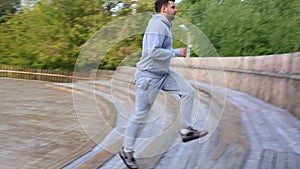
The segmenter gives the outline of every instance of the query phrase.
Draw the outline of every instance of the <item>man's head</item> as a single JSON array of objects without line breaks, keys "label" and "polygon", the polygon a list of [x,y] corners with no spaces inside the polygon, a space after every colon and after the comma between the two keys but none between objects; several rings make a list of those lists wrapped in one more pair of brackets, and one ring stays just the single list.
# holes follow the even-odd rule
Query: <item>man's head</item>
[{"label": "man's head", "polygon": [[156,0],[155,7],[156,12],[159,13],[163,14],[166,18],[170,21],[174,20],[176,12],[177,12],[177,10],[174,3],[176,1],[174,0]]}]

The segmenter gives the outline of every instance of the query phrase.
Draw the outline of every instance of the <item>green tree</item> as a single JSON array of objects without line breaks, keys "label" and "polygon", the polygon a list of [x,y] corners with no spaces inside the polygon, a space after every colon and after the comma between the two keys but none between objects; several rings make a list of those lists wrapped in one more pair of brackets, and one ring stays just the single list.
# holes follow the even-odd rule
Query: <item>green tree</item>
[{"label": "green tree", "polygon": [[212,42],[221,56],[261,55],[277,53],[283,53],[299,51],[300,36],[296,36],[300,33],[299,27],[300,27],[299,17],[300,7],[300,1],[294,0],[277,0],[271,1],[251,0],[244,0],[243,2],[235,0],[185,0],[182,5],[189,6],[188,10],[181,16],[188,18],[202,30],[203,30]]},{"label": "green tree", "polygon": [[[4,22],[0,23],[0,64],[16,65],[24,67],[29,67],[51,69],[64,69],[73,70],[77,58],[88,40],[101,28],[109,22],[123,16],[131,15],[131,10],[127,8],[118,12],[118,17],[112,17],[110,12],[104,9],[102,0],[89,1],[81,0],[71,1],[73,0],[43,0],[37,1],[33,7],[29,5],[34,0],[27,0],[27,5],[20,12],[13,15],[8,15],[9,19]],[[279,53],[295,52],[299,51],[300,41],[300,1],[296,0],[276,0],[272,1],[252,0],[245,0],[242,2],[238,0],[184,0],[178,7],[180,12],[178,14],[194,24],[207,35],[217,50],[220,56],[251,56]],[[142,40],[142,35],[136,35],[123,39],[119,39],[124,35],[128,34],[138,28],[142,28],[141,23],[146,23],[135,18],[135,23],[126,20],[123,24],[117,22],[117,26],[113,28],[105,28],[106,32],[100,36],[111,48],[107,53],[88,53],[86,60],[82,60],[82,64],[89,64],[93,65],[100,64],[94,59],[101,55],[105,55],[100,65],[101,68],[114,69],[134,52],[136,56],[131,59],[137,62],[140,54],[135,52],[141,50]],[[154,12],[153,7],[153,2],[138,1],[136,7],[138,12],[142,13],[146,11]],[[127,0],[123,2],[128,6],[134,2]],[[118,44],[111,44],[112,39],[118,40]],[[181,46],[183,45],[175,40],[174,45]],[[92,46],[91,49],[97,48],[97,46]],[[126,25],[130,27],[123,30]],[[121,31],[116,31],[113,29],[121,29]],[[8,2],[18,2],[13,0]]]},{"label": "green tree", "polygon": [[2,38],[0,42],[0,50],[1,56],[0,63],[5,64],[17,65],[25,67],[30,67],[52,69],[60,68],[72,70],[74,66],[77,57],[83,45],[91,35],[103,25],[110,20],[108,14],[102,10],[102,1],[91,1],[79,0],[75,1],[67,0],[62,1],[58,0],[54,0],[50,2],[46,0],[42,0],[32,8],[28,8],[5,23],[1,24],[0,34]]}]

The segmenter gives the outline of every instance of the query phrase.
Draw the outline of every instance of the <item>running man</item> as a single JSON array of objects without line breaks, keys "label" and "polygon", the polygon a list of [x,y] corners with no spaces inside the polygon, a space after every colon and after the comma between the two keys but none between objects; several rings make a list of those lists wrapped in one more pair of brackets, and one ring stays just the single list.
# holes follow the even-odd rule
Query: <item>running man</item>
[{"label": "running man", "polygon": [[200,131],[196,130],[192,127],[193,125],[191,118],[193,108],[195,91],[188,81],[170,69],[170,65],[171,59],[175,56],[179,56],[186,57],[186,48],[172,49],[173,41],[171,29],[173,21],[177,12],[174,2],[176,0],[157,0],[155,4],[155,10],[157,13],[153,15],[148,24],[143,39],[143,47],[141,60],[137,64],[137,71],[135,75],[136,87],[136,100],[135,109],[130,118],[126,129],[123,147],[119,154],[122,159],[128,168],[133,169],[139,168],[133,155],[135,148],[134,144],[136,140],[137,134],[141,124],[147,116],[160,90],[161,90],[180,96],[181,129],[180,132],[183,142],[190,141],[204,136],[209,132],[205,131]]}]

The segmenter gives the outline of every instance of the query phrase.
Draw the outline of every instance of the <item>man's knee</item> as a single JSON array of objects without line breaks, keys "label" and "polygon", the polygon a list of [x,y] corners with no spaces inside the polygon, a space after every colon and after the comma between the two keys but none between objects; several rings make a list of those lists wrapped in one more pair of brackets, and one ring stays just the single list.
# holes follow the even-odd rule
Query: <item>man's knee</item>
[{"label": "man's knee", "polygon": [[195,94],[195,89],[193,88],[188,91],[188,96],[192,98],[194,98]]},{"label": "man's knee", "polygon": [[190,85],[188,86],[186,86],[184,94],[185,93],[187,96],[194,97],[195,93],[195,89]]},{"label": "man's knee", "polygon": [[132,115],[130,119],[131,121],[139,123],[142,123],[147,116],[149,111],[148,108],[147,110],[139,111],[135,111]]}]

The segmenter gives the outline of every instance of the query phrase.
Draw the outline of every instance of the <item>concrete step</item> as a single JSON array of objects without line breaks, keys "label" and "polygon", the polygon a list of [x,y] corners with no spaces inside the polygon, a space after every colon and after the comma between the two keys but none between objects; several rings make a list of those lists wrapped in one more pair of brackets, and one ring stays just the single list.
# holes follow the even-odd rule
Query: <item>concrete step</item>
[{"label": "concrete step", "polygon": [[[242,122],[241,126],[244,126],[247,138],[250,146],[250,150],[246,160],[245,161],[243,167],[244,169],[261,168],[281,168],[283,165],[279,165],[277,159],[279,153],[281,158],[288,159],[288,156],[294,156],[291,158],[298,158],[298,154],[300,154],[299,143],[300,145],[300,121],[289,112],[288,111],[277,107],[266,102],[244,93],[227,89],[227,100],[235,106],[239,115],[241,116]],[[208,89],[209,85],[202,83],[197,84]],[[292,166],[288,166],[285,168],[293,168]],[[225,90],[220,88],[215,90]],[[284,163],[288,163],[286,159]],[[281,154],[282,152],[286,153]]]},{"label": "concrete step", "polygon": [[264,149],[263,149],[260,154],[258,164],[257,169],[262,169],[269,168],[280,169],[284,168],[291,169],[295,169],[299,168],[300,164],[300,154],[298,154],[290,152],[281,152],[272,150]]},{"label": "concrete step", "polygon": [[[215,93],[211,99],[216,99],[215,101],[220,103],[208,104],[206,109],[210,109],[210,105],[215,107],[211,110],[218,114],[218,112],[223,111],[222,118],[214,130],[209,130],[212,134],[208,136],[208,139],[204,139],[203,141],[186,144],[180,143],[175,149],[170,151],[166,153],[160,161],[155,168],[170,168],[183,169],[187,168],[196,169],[201,168],[205,169],[216,168],[241,168],[243,165],[248,153],[249,147],[245,133],[241,124],[241,120],[237,111],[234,106],[229,103],[225,101],[225,107],[222,107],[224,101],[221,96],[219,96]],[[205,117],[214,119],[219,115],[207,116]],[[204,87],[200,87],[204,90],[209,90]],[[210,114],[213,112],[206,111]],[[209,120],[212,122],[214,120]],[[214,129],[214,127],[209,128]]]},{"label": "concrete step", "polygon": [[[197,84],[193,84],[197,91],[194,110],[194,116],[197,129],[205,128],[209,130],[209,135],[202,139],[185,144],[181,143],[178,132],[180,128],[179,118],[177,116],[179,108],[178,98],[163,92],[160,93],[150,113],[149,118],[151,122],[143,126],[139,134],[143,139],[138,139],[136,157],[141,168],[174,168],[178,169],[191,168],[198,168],[199,164],[203,168],[223,168],[220,166],[226,166],[226,168],[234,168],[241,167],[248,153],[249,146],[247,140],[243,127],[241,125],[241,119],[234,106],[227,102],[223,91],[220,92]],[[119,113],[116,127],[121,128],[125,130],[126,118],[128,118],[133,109],[135,90],[132,80],[134,69],[129,69],[122,67],[113,75],[115,75],[111,82],[101,82],[93,83],[96,89],[104,93],[109,91],[109,87],[114,89],[113,93],[111,89],[109,94],[116,98],[111,100],[115,105],[116,108]],[[80,167],[97,167],[114,169],[125,168],[123,163],[116,153],[122,147],[122,131],[119,136],[103,140],[99,145],[103,145],[101,150],[90,157],[84,162],[78,165]],[[115,148],[107,151],[111,146]],[[87,82],[83,85],[90,85]],[[124,113],[126,110],[129,114]],[[114,133],[114,129],[110,132]],[[179,165],[177,161],[181,161]]]},{"label": "concrete step", "polygon": [[[153,111],[148,114],[151,114],[150,119],[150,123],[154,123],[150,126],[158,126],[155,128],[147,126],[144,126],[141,131],[140,136],[146,138],[152,137],[166,130],[174,122],[176,117],[171,117],[177,114],[172,110],[179,110],[176,108],[171,108],[175,106],[166,106],[166,109],[161,109],[165,107],[163,104],[167,104],[178,105],[176,99],[163,93],[160,93],[156,101],[153,106]],[[81,162],[75,166],[80,166],[93,165],[89,163],[94,163],[92,159],[97,158],[103,157],[97,154],[103,154],[106,148],[100,151],[88,158],[88,160],[84,160],[87,162]],[[142,150],[146,149],[148,144],[151,144],[151,140],[150,143],[148,139],[144,140],[140,140],[138,144],[139,149]],[[106,147],[110,147],[109,143],[116,142],[113,140],[118,140],[122,137],[116,137],[118,138],[104,140],[98,145],[100,145],[105,143]],[[88,83],[82,84],[72,86],[78,89],[83,90],[89,88]],[[116,97],[119,97],[116,99],[120,99],[120,97],[124,97],[124,93],[129,93],[123,91],[127,89],[121,86],[117,89],[121,91]],[[144,151],[136,152],[142,156],[147,156],[150,151],[146,150],[148,151]],[[118,119],[123,119],[124,122],[124,114],[122,115],[119,110]],[[124,126],[116,126],[121,128],[125,128],[124,124],[128,124],[123,122],[118,124]],[[164,136],[158,138],[163,139],[170,139],[169,134],[166,138],[165,134]],[[121,106],[128,111],[128,103],[127,105]],[[103,85],[111,85],[108,83],[97,83]],[[168,144],[168,140],[163,143]],[[131,95],[134,92],[130,91]],[[89,92],[92,90],[86,90]],[[94,165],[100,165],[96,163]],[[154,163],[151,162],[151,164],[156,164]],[[118,103],[119,107],[121,105]],[[120,147],[122,145],[119,145],[119,149]],[[155,150],[159,151],[160,149]],[[163,112],[160,111],[167,111]],[[100,161],[102,160],[97,160]]]},{"label": "concrete step", "polygon": [[[179,128],[176,129],[176,133],[177,137],[174,137],[172,143],[168,149],[165,149],[165,153],[163,155],[140,159],[138,158],[139,163],[142,168],[174,168],[178,169],[183,168],[197,168],[200,166],[204,168],[208,168],[225,166],[228,168],[232,167],[234,168],[241,167],[247,155],[248,151],[248,147],[247,140],[244,133],[242,128],[239,133],[239,128],[241,128],[240,123],[236,117],[234,119],[238,122],[234,122],[234,125],[227,124],[232,122],[229,119],[237,115],[238,116],[233,108],[227,108],[225,110],[227,118],[224,123],[222,122],[223,125],[218,125],[216,130],[210,136],[206,141],[197,142],[193,142],[185,144],[181,143],[181,142],[178,136],[178,132]],[[105,165],[101,167],[102,169],[111,168],[120,168],[125,167],[123,163],[117,155],[105,164]],[[153,147],[166,148],[158,142],[152,141],[154,142],[147,147],[150,149],[144,149],[149,153]],[[237,132],[228,136],[224,136],[224,129],[221,128],[225,128],[225,130],[234,130],[234,132],[237,127]],[[198,116],[199,128],[203,125],[203,116],[206,117],[208,115]],[[219,106],[219,109],[215,108],[212,110],[216,111],[220,111],[222,103],[218,103],[213,106]],[[209,110],[205,110],[207,105],[203,104],[201,110],[207,113],[209,112]],[[203,103],[209,103],[211,98],[206,93],[206,102]],[[165,139],[159,139],[159,141],[163,141]],[[215,94],[214,98],[218,98]],[[232,111],[234,113],[229,113]],[[178,165],[178,160],[180,162]]]}]

